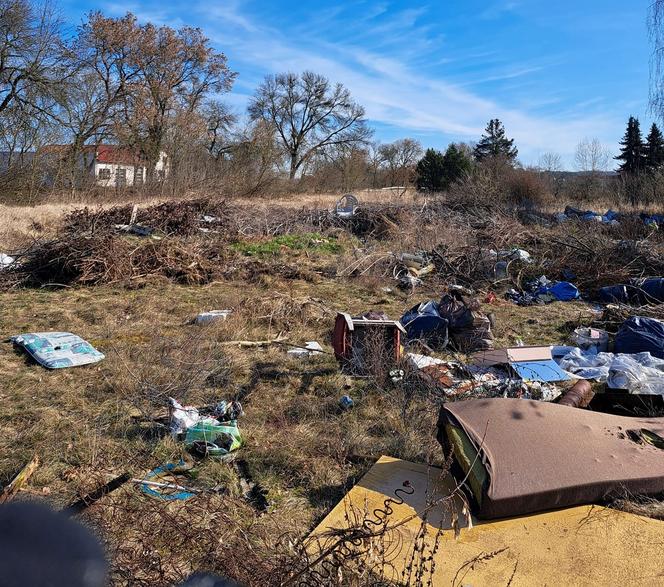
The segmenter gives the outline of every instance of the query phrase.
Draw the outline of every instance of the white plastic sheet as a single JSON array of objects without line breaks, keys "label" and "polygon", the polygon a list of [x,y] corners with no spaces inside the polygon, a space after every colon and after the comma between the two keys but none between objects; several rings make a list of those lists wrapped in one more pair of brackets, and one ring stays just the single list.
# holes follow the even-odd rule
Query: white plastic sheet
[{"label": "white plastic sheet", "polygon": [[579,378],[596,380],[602,382],[606,382],[609,388],[626,389],[631,393],[664,395],[664,360],[654,357],[648,352],[632,354],[594,353],[575,348],[564,355],[562,359],[558,358],[559,364],[562,369]]}]

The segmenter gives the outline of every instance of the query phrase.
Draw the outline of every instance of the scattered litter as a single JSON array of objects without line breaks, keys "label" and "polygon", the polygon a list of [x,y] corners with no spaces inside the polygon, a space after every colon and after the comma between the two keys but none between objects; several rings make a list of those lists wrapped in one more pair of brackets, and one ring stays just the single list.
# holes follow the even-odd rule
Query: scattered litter
[{"label": "scattered litter", "polygon": [[239,459],[232,464],[238,476],[243,497],[253,505],[259,512],[263,513],[267,511],[270,505],[267,497],[269,492],[253,479],[248,464],[244,459]]},{"label": "scattered litter", "polygon": [[228,309],[223,310],[214,310],[208,311],[198,314],[195,319],[195,323],[199,325],[205,325],[220,320],[226,320],[228,316],[232,314],[232,310]]},{"label": "scattered litter", "polygon": [[592,386],[586,380],[579,380],[576,384],[569,389],[562,397],[558,403],[561,405],[577,408],[587,408],[595,394],[592,389]]},{"label": "scattered litter", "polygon": [[346,194],[336,202],[335,211],[336,215],[342,218],[349,218],[355,215],[359,207],[359,200],[352,194]]},{"label": "scattered litter", "polygon": [[506,397],[530,399],[536,399],[542,401],[552,401],[560,396],[560,390],[551,383],[522,379],[497,365],[493,366],[463,365],[457,362],[447,361],[412,353],[408,353],[409,363],[418,369],[418,374],[425,383],[439,389],[445,396],[457,399],[476,397]]},{"label": "scattered litter", "polygon": [[635,316],[626,320],[621,327],[616,336],[615,343],[615,352],[620,353],[633,354],[647,352],[653,356],[664,360],[664,322],[653,318]]},{"label": "scattered litter", "polygon": [[339,403],[340,407],[344,410],[346,410],[350,409],[355,406],[354,405],[354,400],[348,395],[344,395],[340,398]]},{"label": "scattered litter", "polygon": [[216,404],[211,411],[211,416],[201,416],[199,408],[191,406],[183,406],[173,398],[169,398],[169,429],[175,438],[184,438],[185,445],[193,452],[203,457],[210,455],[217,457],[224,456],[240,447],[243,441],[236,421],[244,414],[240,402],[223,400]]},{"label": "scattered litter", "polygon": [[369,364],[378,363],[387,370],[401,359],[401,335],[407,333],[399,321],[389,320],[383,313],[375,312],[367,312],[362,316],[353,318],[349,314],[339,312],[336,317],[333,335],[333,345],[335,356],[343,368],[356,375],[367,375]]},{"label": "scattered litter", "polygon": [[0,253],[0,270],[5,269],[9,267],[15,262],[15,258],[4,253]]},{"label": "scattered litter", "polygon": [[600,300],[606,303],[617,303],[642,306],[643,305],[664,303],[664,278],[658,277],[653,277],[644,279],[633,279],[627,284],[623,284],[603,287],[599,291]]},{"label": "scattered litter", "polygon": [[658,214],[653,214],[641,213],[640,217],[645,224],[649,226],[654,226],[656,229],[660,226],[664,226],[664,215]]},{"label": "scattered litter", "polygon": [[581,504],[602,502],[611,491],[628,492],[633,495],[654,495],[664,492],[664,459],[659,448],[646,444],[635,451],[635,444],[624,435],[625,430],[646,428],[661,437],[664,433],[664,418],[634,418],[610,415],[548,403],[508,399],[494,399],[444,403],[440,412],[438,436],[447,453],[452,452],[457,462],[468,476],[469,486],[478,505],[477,516],[483,518],[499,518],[517,516],[533,512]]},{"label": "scattered litter", "polygon": [[478,300],[466,295],[464,291],[457,289],[451,289],[449,293],[443,296],[438,306],[438,311],[441,317],[447,320],[449,331],[453,341],[460,350],[467,352],[493,348],[493,335],[491,331],[491,324],[489,318],[480,311],[480,304]]},{"label": "scattered litter", "polygon": [[402,316],[400,320],[406,331],[409,342],[422,341],[433,350],[442,350],[448,345],[448,320],[440,316],[438,309],[438,303],[432,300],[431,301],[423,302],[413,307]]},{"label": "scattered litter", "polygon": [[517,377],[526,381],[545,383],[551,383],[570,380],[569,375],[563,371],[553,359],[551,347],[545,346],[533,346],[529,347],[515,347],[478,352],[473,355],[473,364],[486,367],[500,365],[506,366],[513,370]]},{"label": "scattered litter", "polygon": [[632,393],[664,395],[664,360],[652,356],[648,351],[635,354],[621,354],[585,352],[575,347],[561,358],[557,358],[560,368],[578,378],[595,380],[601,382],[605,382],[609,388],[624,389]]},{"label": "scattered litter", "polygon": [[298,347],[292,348],[287,351],[287,354],[294,357],[303,358],[321,354],[323,350],[322,346],[316,341],[307,341],[304,347]]},{"label": "scattered litter", "polygon": [[27,333],[11,337],[11,341],[16,345],[21,347],[41,365],[50,369],[56,369],[83,365],[95,363],[105,358],[104,354],[96,350],[90,343],[71,333],[65,332],[43,332],[41,333]]},{"label": "scattered litter", "polygon": [[552,282],[546,278],[546,275],[525,284],[523,293],[512,289],[506,293],[506,298],[511,300],[518,305],[525,306],[551,303],[557,301],[572,301],[580,298],[580,293],[577,287],[571,283],[563,281],[557,282]]},{"label": "scattered litter", "polygon": [[587,221],[594,221],[613,225],[617,225],[619,222],[619,213],[616,212],[609,209],[604,215],[590,210],[585,211],[574,208],[570,206],[566,206],[564,213],[556,213],[556,219],[560,222],[572,219]]},{"label": "scattered litter", "polygon": [[201,419],[197,408],[192,406],[183,406],[173,398],[169,398],[169,428],[173,436],[177,437],[184,434],[188,428],[192,427]]},{"label": "scattered litter", "polygon": [[77,515],[98,501],[106,495],[114,491],[132,479],[129,473],[124,473],[118,476],[101,486],[77,499],[62,511],[69,515]]},{"label": "scattered litter", "polygon": [[498,261],[519,261],[525,263],[532,263],[533,261],[530,253],[522,249],[516,247],[511,249],[496,251],[491,248],[488,252],[490,257]]},{"label": "scattered litter", "polygon": [[239,429],[235,420],[221,423],[213,419],[203,419],[187,429],[185,437],[185,445],[195,453],[200,456],[205,456],[222,457],[239,448],[242,444],[242,440]]},{"label": "scattered litter", "polygon": [[120,231],[133,234],[139,236],[151,236],[155,229],[149,227],[138,224],[118,224],[114,227]]},{"label": "scattered litter", "polygon": [[217,221],[219,219],[215,216],[209,215],[204,215],[201,217],[201,221],[207,223],[212,223]]},{"label": "scattered litter", "polygon": [[607,352],[608,350],[609,334],[605,331],[600,329],[580,327],[575,330],[571,337],[571,340],[574,345],[585,351],[600,352]]},{"label": "scattered litter", "polygon": [[191,465],[182,460],[177,463],[168,463],[154,469],[147,474],[144,479],[132,479],[132,482],[139,484],[142,492],[148,496],[167,501],[186,500],[201,492],[200,491],[183,486],[176,482],[183,474],[191,469]]},{"label": "scattered litter", "polygon": [[8,485],[0,490],[0,505],[13,499],[37,469],[40,463],[38,456],[36,454],[21,470]]}]

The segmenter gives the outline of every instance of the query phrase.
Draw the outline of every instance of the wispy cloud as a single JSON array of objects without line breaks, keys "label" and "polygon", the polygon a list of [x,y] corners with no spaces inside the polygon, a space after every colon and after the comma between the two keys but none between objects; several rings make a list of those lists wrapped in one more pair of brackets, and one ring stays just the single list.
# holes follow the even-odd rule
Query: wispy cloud
[{"label": "wispy cloud", "polygon": [[[562,100],[561,93],[546,95],[537,92],[538,76],[557,62],[554,56],[515,63],[493,47],[452,47],[445,37],[445,30],[433,25],[427,8],[396,9],[388,2],[364,2],[363,7],[350,15],[348,5],[317,11],[305,6],[296,23],[284,26],[284,14],[234,0],[218,5],[200,2],[187,5],[188,13],[227,55],[232,67],[240,72],[233,93],[226,99],[239,111],[243,110],[249,96],[265,74],[286,71],[314,70],[346,85],[358,102],[365,106],[368,118],[382,129],[393,129],[392,135],[417,135],[434,139],[439,146],[450,140],[477,140],[490,118],[499,117],[505,124],[509,135],[516,139],[522,160],[534,163],[542,152],[557,151],[570,161],[577,142],[584,136],[598,136],[603,142],[614,143],[621,130],[622,116],[600,107],[601,98],[593,96],[579,101],[578,105]],[[143,14],[158,22],[180,24],[182,9],[171,6],[153,10],[141,9]],[[483,18],[516,10],[517,1],[493,3],[483,14]],[[534,90],[529,94],[524,87]]]}]

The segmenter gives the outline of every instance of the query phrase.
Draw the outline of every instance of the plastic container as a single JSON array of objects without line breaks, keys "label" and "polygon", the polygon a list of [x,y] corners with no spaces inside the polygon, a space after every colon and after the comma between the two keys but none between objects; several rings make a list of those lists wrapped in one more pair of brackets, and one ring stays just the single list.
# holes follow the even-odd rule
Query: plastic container
[{"label": "plastic container", "polygon": [[572,342],[577,346],[583,350],[598,353],[608,351],[609,334],[603,330],[591,328],[586,328],[582,327],[575,330],[571,337]]}]

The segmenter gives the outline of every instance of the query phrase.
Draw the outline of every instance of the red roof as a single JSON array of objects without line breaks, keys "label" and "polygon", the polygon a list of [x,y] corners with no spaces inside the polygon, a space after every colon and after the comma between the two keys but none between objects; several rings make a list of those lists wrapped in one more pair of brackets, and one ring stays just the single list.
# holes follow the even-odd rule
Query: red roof
[{"label": "red roof", "polygon": [[[86,155],[94,154],[96,163],[135,165],[144,164],[144,158],[141,157],[139,151],[126,147],[115,145],[85,145],[82,150]],[[47,145],[38,150],[46,154],[60,154],[64,155],[71,145]]]}]

